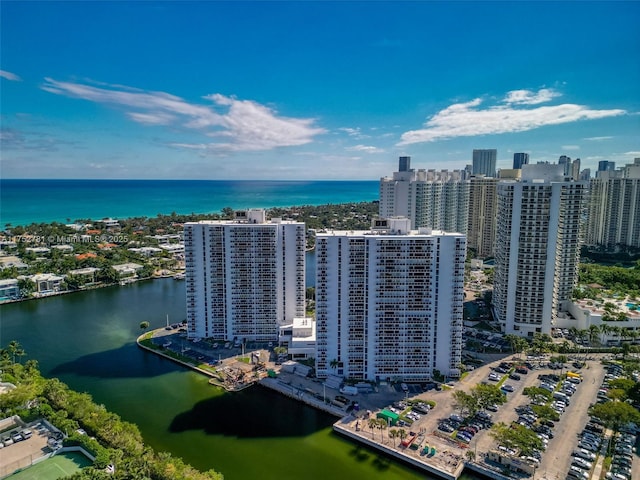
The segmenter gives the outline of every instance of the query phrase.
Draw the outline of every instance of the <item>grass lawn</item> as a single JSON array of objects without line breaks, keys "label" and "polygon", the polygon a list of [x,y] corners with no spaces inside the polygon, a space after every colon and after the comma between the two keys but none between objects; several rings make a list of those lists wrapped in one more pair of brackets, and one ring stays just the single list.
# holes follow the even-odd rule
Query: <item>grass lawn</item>
[{"label": "grass lawn", "polygon": [[62,454],[55,456],[7,477],[7,480],[54,480],[72,475],[84,467],[91,465],[92,462],[86,457],[80,453],[71,452]]}]

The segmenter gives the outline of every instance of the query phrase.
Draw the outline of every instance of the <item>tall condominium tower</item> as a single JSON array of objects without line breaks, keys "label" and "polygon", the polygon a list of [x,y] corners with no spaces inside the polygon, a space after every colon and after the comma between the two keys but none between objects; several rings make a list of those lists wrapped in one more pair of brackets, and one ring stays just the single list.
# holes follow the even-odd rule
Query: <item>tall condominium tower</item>
[{"label": "tall condominium tower", "polygon": [[558,161],[558,165],[562,165],[563,171],[564,176],[571,176],[572,166],[572,162],[571,158],[565,155],[561,155]]},{"label": "tall condominium tower", "polygon": [[495,177],[496,175],[497,149],[474,149],[472,154],[473,174],[482,174],[488,177]]},{"label": "tall condominium tower", "polygon": [[267,223],[264,210],[236,211],[234,221],[205,221],[184,224],[186,272],[188,338],[233,339],[259,341],[270,341],[277,338],[279,326],[292,322],[294,317],[305,317],[305,223],[273,219]]},{"label": "tall condominium tower", "polygon": [[614,171],[615,169],[615,162],[603,160],[602,160],[598,162],[598,167],[597,172],[608,171]]},{"label": "tall condominium tower", "polygon": [[535,333],[550,333],[556,315],[563,307],[562,302],[569,299],[577,280],[580,240],[580,222],[587,182],[565,181],[563,167],[559,165],[538,164],[523,166],[521,181],[503,181],[498,184],[498,204],[495,255],[495,271],[493,301],[494,314],[506,332],[530,337]]},{"label": "tall condominium tower", "polygon": [[590,180],[590,192],[588,206],[588,216],[586,240],[587,245],[598,245],[610,248],[629,246],[634,247],[640,247],[640,159],[635,159],[634,163],[613,171],[608,170],[600,171],[598,178]]},{"label": "tall condominium tower", "polygon": [[462,341],[462,316],[464,272],[466,241],[464,235],[437,231],[411,231],[409,219],[375,219],[372,230],[359,232],[333,231],[316,234],[316,317],[317,337],[316,370],[319,378],[335,373],[349,378],[367,380],[386,379],[412,381],[424,381],[432,378],[435,369],[448,376],[459,376]]},{"label": "tall condominium tower", "polygon": [[527,153],[514,153],[513,158],[513,169],[521,169],[522,165],[529,164],[529,154]]},{"label": "tall condominium tower", "polygon": [[457,170],[451,171],[419,170],[409,169],[409,157],[400,157],[399,171],[393,173],[393,178],[383,177],[380,181],[380,192],[379,215],[384,218],[399,216],[410,218],[412,228],[427,227],[452,232],[466,233],[468,219],[469,181],[463,179],[463,172]]},{"label": "tall condominium tower", "polygon": [[474,250],[478,258],[485,258],[494,256],[494,249],[496,229],[497,197],[497,186],[500,179],[481,175],[471,176],[470,183],[470,193],[468,223],[468,247]]}]

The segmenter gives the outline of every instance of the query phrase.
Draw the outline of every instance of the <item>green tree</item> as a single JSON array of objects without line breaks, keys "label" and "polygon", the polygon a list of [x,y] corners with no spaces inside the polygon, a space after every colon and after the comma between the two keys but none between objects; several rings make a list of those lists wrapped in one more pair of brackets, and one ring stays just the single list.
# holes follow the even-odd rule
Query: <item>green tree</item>
[{"label": "green tree", "polygon": [[610,428],[615,431],[618,432],[622,426],[626,425],[631,422],[636,424],[640,424],[640,412],[632,406],[625,402],[615,401],[611,401],[609,402],[596,404],[589,409],[590,414],[599,418]]},{"label": "green tree", "polygon": [[140,329],[144,331],[145,330],[146,330],[150,327],[150,323],[147,321],[142,321],[139,326],[140,326]]},{"label": "green tree", "polygon": [[462,414],[468,413],[470,415],[474,415],[479,409],[479,405],[478,398],[461,390],[457,390],[453,392],[454,408],[459,409]]},{"label": "green tree", "polygon": [[500,405],[506,402],[506,396],[496,385],[482,384],[478,384],[471,389],[471,395],[476,399],[476,403],[479,408],[485,409],[492,405]]}]

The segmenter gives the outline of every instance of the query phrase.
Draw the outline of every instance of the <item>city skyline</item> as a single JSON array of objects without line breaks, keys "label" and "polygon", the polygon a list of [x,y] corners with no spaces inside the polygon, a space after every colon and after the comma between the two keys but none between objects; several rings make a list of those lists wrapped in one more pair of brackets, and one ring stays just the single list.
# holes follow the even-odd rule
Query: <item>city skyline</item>
[{"label": "city skyline", "polygon": [[[388,173],[400,155],[412,156],[416,168],[461,169],[472,162],[472,149],[497,149],[497,168],[511,168],[514,152],[529,152],[531,163],[557,161],[561,154],[581,159],[581,166],[596,171],[599,160],[608,160],[622,166],[640,156],[638,136],[640,125],[640,71],[632,60],[640,54],[635,29],[640,16],[640,2],[583,2],[546,4],[542,10],[537,3],[445,2],[189,2],[2,2],[1,24],[0,104],[2,112],[1,150],[3,178],[345,179],[378,179]],[[496,28],[479,29],[479,16],[491,18]],[[522,19],[527,18],[527,35],[522,35]]]}]

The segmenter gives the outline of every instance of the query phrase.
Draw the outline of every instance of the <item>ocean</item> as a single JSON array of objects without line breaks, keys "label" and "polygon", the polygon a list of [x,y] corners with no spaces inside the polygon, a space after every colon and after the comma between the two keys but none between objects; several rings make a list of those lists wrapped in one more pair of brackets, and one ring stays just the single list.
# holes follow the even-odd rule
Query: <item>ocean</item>
[{"label": "ocean", "polygon": [[54,222],[68,223],[80,219],[124,218],[142,216],[152,217],[161,214],[217,213],[227,206],[233,209],[282,207],[308,205],[336,204],[377,200],[379,195],[379,181],[334,181],[188,180],[62,180],[0,179],[0,230],[8,224],[12,226]]}]

